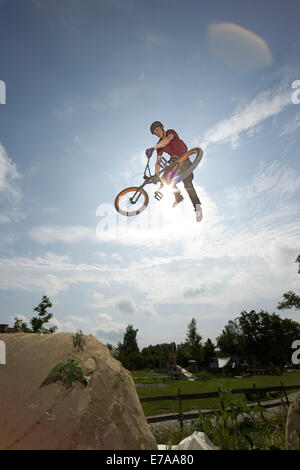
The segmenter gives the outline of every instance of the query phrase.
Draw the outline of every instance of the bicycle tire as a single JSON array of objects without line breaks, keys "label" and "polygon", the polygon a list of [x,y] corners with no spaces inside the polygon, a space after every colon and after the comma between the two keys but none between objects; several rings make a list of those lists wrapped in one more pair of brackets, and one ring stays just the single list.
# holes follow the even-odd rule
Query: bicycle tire
[{"label": "bicycle tire", "polygon": [[[186,171],[181,174],[181,179],[183,180],[189,176],[194,170],[200,162],[203,156],[203,150],[199,147],[195,147],[195,148],[188,150],[185,154],[180,157],[178,161],[179,165],[186,161],[187,158],[191,155],[196,152],[197,154],[195,159]],[[180,171],[180,168],[177,170]]]},{"label": "bicycle tire", "polygon": [[[147,192],[143,189],[139,187],[135,187],[133,186],[122,190],[116,197],[115,200],[115,208],[119,214],[129,217],[132,216],[137,215],[143,211],[147,206],[149,202],[149,197]],[[137,191],[138,192],[144,197],[144,201],[142,202],[142,206],[137,209],[136,209],[129,211],[124,210],[120,207],[120,203],[122,196],[125,200],[126,193],[127,194],[130,192],[134,192],[135,195]],[[134,204],[131,205],[134,206]]]}]

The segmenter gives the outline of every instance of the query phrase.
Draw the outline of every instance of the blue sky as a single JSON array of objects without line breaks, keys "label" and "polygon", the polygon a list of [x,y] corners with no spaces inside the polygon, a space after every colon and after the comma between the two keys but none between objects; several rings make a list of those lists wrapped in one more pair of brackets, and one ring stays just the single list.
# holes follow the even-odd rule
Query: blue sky
[{"label": "blue sky", "polygon": [[[80,328],[87,334],[94,334],[100,341],[115,344],[121,340],[128,324],[139,330],[137,336],[139,347],[165,342],[184,342],[188,323],[194,316],[200,335],[214,341],[228,321],[251,309],[274,311],[284,292],[300,289],[295,260],[300,251],[299,210],[300,176],[299,150],[300,146],[300,46],[299,29],[300,5],[298,1],[214,0],[208,2],[164,0],[0,0],[0,79],[6,88],[0,99],[0,322],[12,325],[14,315],[29,321],[43,294],[50,297],[57,331],[75,331]],[[129,221],[114,210],[114,197],[125,187],[141,184],[146,159],[144,150],[157,142],[148,129],[154,120],[161,120],[167,129],[175,129],[189,148],[200,146],[204,151],[203,160],[194,172],[194,184],[202,202],[203,221],[197,225],[192,205],[183,188],[184,202],[174,210],[169,193],[159,202],[153,198],[154,187],[149,189],[150,202],[146,211]],[[299,321],[299,313],[291,310],[279,314]]]}]

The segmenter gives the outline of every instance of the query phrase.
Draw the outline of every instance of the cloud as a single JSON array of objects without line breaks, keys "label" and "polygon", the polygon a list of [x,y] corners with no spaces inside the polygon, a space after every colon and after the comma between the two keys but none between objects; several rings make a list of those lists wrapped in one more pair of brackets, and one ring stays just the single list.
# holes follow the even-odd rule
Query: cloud
[{"label": "cloud", "polygon": [[8,155],[4,148],[0,143],[0,226],[3,225],[14,222],[19,222],[27,217],[21,207],[21,201],[23,197],[23,193],[15,181],[23,177],[18,171],[16,165]]},{"label": "cloud", "polygon": [[[233,148],[236,148],[239,144],[239,140],[240,136],[243,132],[252,130],[256,126],[272,116],[274,116],[282,112],[285,107],[291,103],[291,91],[283,86],[279,86],[279,87],[261,92],[252,100],[252,102],[244,106],[243,109],[238,108],[233,112],[232,116],[221,121],[205,133],[201,146],[205,151],[209,145],[219,143],[225,143],[230,142]],[[195,146],[198,141],[199,143],[199,138],[193,140]]]},{"label": "cloud", "polygon": [[300,190],[300,177],[299,170],[292,165],[282,161],[274,160],[271,164],[267,165],[262,161],[259,164],[258,171],[253,176],[248,184],[238,187],[232,187],[226,191],[230,202],[234,205],[241,203],[249,204],[249,200],[256,200],[260,199],[262,204],[266,207],[267,198],[270,204],[274,204],[274,198],[290,196]]},{"label": "cloud", "polygon": [[206,289],[204,285],[199,288],[190,288],[186,289],[183,293],[183,297],[187,298],[196,297],[200,296],[201,295],[205,292]]},{"label": "cloud", "polygon": [[96,325],[91,329],[91,333],[95,336],[99,338],[101,342],[105,344],[105,343],[113,341],[115,344],[122,339],[124,334],[126,330],[126,325],[122,323],[118,323],[113,321],[111,315],[105,313],[97,314]]},{"label": "cloud", "polygon": [[20,188],[16,187],[15,180],[16,180],[22,177],[18,171],[16,165],[12,160],[7,154],[3,146],[0,143],[0,193],[2,193],[9,198],[17,202],[21,199],[22,195]]},{"label": "cloud", "polygon": [[280,137],[284,135],[288,135],[294,133],[296,130],[300,128],[300,112],[299,112],[295,114],[292,119],[285,123],[282,130],[280,134]]},{"label": "cloud", "polygon": [[273,61],[271,50],[265,40],[253,32],[239,25],[232,23],[216,23],[209,26],[207,31],[209,44],[212,52],[216,57],[224,62],[231,67],[241,72],[249,73],[271,65]]},{"label": "cloud", "polygon": [[132,314],[136,313],[136,308],[133,302],[129,299],[121,299],[117,301],[115,305],[118,310],[123,313],[128,314]]},{"label": "cloud", "polygon": [[31,239],[39,243],[44,244],[48,244],[57,242],[68,243],[76,243],[80,242],[84,240],[95,242],[97,242],[97,240],[94,228],[90,228],[81,226],[36,226],[31,229],[28,234]]},{"label": "cloud", "polygon": [[90,323],[90,319],[85,316],[69,315],[67,315],[67,319],[68,319],[76,323],[85,325],[89,325]]}]

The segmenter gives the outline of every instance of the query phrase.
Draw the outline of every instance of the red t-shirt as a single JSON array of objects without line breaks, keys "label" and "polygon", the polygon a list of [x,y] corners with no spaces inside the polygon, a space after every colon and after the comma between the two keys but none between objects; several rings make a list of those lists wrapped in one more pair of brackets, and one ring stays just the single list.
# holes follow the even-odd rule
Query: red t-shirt
[{"label": "red t-shirt", "polygon": [[185,143],[180,139],[178,135],[174,130],[170,129],[166,131],[166,135],[172,134],[174,135],[174,139],[167,145],[164,148],[158,149],[158,156],[161,156],[164,152],[169,154],[171,156],[175,156],[179,157],[186,153],[188,149]]}]

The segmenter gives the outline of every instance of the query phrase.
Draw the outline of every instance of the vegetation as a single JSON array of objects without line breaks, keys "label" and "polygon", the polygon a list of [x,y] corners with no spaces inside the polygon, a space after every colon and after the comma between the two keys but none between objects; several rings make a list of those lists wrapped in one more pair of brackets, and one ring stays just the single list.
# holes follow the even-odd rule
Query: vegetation
[{"label": "vegetation", "polygon": [[[174,430],[166,429],[162,431],[152,431],[157,442],[167,444],[169,449],[172,445],[176,445],[182,440],[196,431],[204,432],[209,438],[215,447],[222,450],[280,450],[285,449],[285,424],[287,412],[287,408],[284,404],[279,413],[270,418],[263,415],[263,418],[259,417],[261,412],[265,411],[263,407],[256,406],[250,409],[244,399],[234,397],[229,391],[223,388],[218,405],[219,411],[215,410],[213,415],[204,415],[200,410],[198,419],[192,421],[191,425],[186,425],[181,429]],[[231,408],[231,412],[227,411]]]},{"label": "vegetation", "polygon": [[240,361],[243,361],[252,366],[278,366],[282,367],[291,361],[291,346],[294,340],[300,338],[300,324],[292,320],[285,318],[283,319],[278,315],[274,313],[271,315],[266,312],[262,311],[258,313],[253,310],[249,312],[242,312],[240,316],[234,320],[230,320],[223,330],[221,335],[217,339],[218,346],[224,355],[229,356],[238,356]]},{"label": "vegetation", "polygon": [[48,323],[53,317],[52,313],[47,312],[47,309],[52,307],[52,304],[47,296],[43,295],[41,303],[33,310],[37,312],[37,316],[32,317],[30,321],[31,327],[30,329],[27,324],[21,320],[16,317],[13,319],[15,320],[14,327],[15,332],[34,333],[53,334],[58,327],[54,326],[47,328],[46,329],[44,325]]},{"label": "vegetation", "polygon": [[85,339],[84,341],[82,330],[77,330],[76,334],[73,337],[73,345],[76,350],[81,351],[83,350],[86,343]]},{"label": "vegetation", "polygon": [[79,365],[81,361],[77,357],[71,358],[65,364],[61,363],[55,366],[51,371],[49,375],[50,381],[57,381],[61,380],[64,385],[68,388],[72,386],[73,382],[78,381],[86,385],[89,383],[90,377],[83,375],[83,370]]}]

